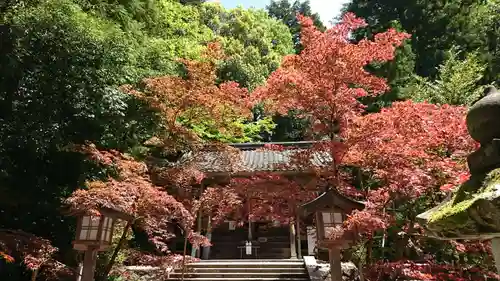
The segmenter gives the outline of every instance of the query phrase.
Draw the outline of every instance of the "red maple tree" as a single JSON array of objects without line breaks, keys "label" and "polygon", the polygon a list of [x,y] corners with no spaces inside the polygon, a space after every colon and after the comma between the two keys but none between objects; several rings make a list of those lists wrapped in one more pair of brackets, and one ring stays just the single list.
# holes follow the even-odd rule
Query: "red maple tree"
[{"label": "red maple tree", "polygon": [[439,191],[439,187],[456,180],[466,171],[464,157],[475,148],[475,142],[468,136],[465,120],[466,108],[445,105],[439,106],[431,104],[407,102],[395,102],[391,107],[384,109],[380,112],[359,117],[350,124],[346,131],[348,149],[343,159],[345,164],[360,167],[370,171],[373,178],[377,180],[380,187],[374,190],[365,191],[367,207],[363,212],[372,212],[372,215],[381,214],[384,208],[393,207],[395,202],[407,202],[418,198],[423,195]]},{"label": "red maple tree", "polygon": [[64,276],[71,276],[75,274],[70,268],[58,261],[55,257],[58,249],[51,245],[50,241],[20,230],[0,229],[0,258],[4,259],[9,263],[15,262],[18,258],[32,273],[31,279],[34,280],[40,275],[45,276],[47,280],[58,280]]},{"label": "red maple tree", "polygon": [[203,125],[210,129],[227,133],[234,136],[243,135],[243,128],[234,122],[251,118],[251,109],[247,89],[239,87],[238,83],[231,81],[217,84],[216,66],[218,61],[225,58],[223,51],[218,43],[209,43],[199,61],[179,59],[186,69],[186,77],[172,75],[143,79],[142,84],[143,91],[131,85],[125,85],[121,87],[123,91],[147,102],[150,106],[158,111],[161,118],[164,129],[156,138],[155,143],[164,149],[175,153],[185,148],[196,149],[203,141],[192,128],[197,125]]},{"label": "red maple tree", "polygon": [[409,35],[392,29],[376,35],[373,41],[369,40],[363,40],[358,43],[351,42],[349,37],[350,33],[358,28],[366,26],[366,22],[350,13],[344,16],[341,23],[323,32],[316,29],[311,19],[299,15],[298,19],[302,25],[301,36],[301,42],[304,48],[300,54],[286,56],[278,69],[270,75],[265,85],[257,89],[253,94],[256,102],[264,102],[265,107],[268,111],[286,114],[290,110],[298,110],[314,124],[313,131],[315,135],[334,137],[338,129],[344,130],[352,119],[363,112],[363,106],[357,99],[361,97],[380,94],[389,89],[385,80],[368,72],[365,67],[373,62],[383,62],[393,59],[395,50]]},{"label": "red maple tree", "polygon": [[363,106],[358,99],[368,95],[377,95],[386,91],[388,86],[385,80],[368,72],[365,67],[371,63],[388,61],[394,58],[394,52],[409,35],[392,29],[376,35],[373,40],[363,40],[358,43],[352,43],[349,37],[350,33],[358,28],[366,26],[366,22],[351,13],[347,13],[341,23],[323,32],[316,29],[311,19],[299,15],[298,18],[302,25],[301,38],[304,48],[301,53],[285,57],[280,68],[272,73],[265,85],[257,89],[254,94],[255,102],[262,102],[267,110],[274,113],[285,114],[290,110],[299,110],[305,117],[309,118],[312,124],[311,137],[322,140],[311,149],[297,154],[294,160],[296,165],[310,165],[310,158],[312,154],[319,151],[328,153],[333,161],[332,167],[322,168],[322,176],[332,181],[335,186],[345,186],[338,171],[338,165],[342,163],[349,145],[350,136],[349,127],[363,114]]},{"label": "red maple tree", "polygon": [[[256,90],[255,102],[263,103],[269,112],[285,114],[290,110],[298,110],[313,123],[310,133],[310,137],[321,141],[296,159],[296,164],[310,166],[310,155],[319,152],[328,152],[334,161],[330,167],[320,169],[322,177],[347,195],[356,196],[366,202],[366,210],[353,212],[344,225],[344,230],[356,230],[368,239],[368,259],[375,231],[401,227],[397,249],[413,248],[419,255],[425,255],[420,247],[423,242],[410,235],[422,234],[422,228],[414,221],[417,213],[407,212],[404,225],[394,217],[403,208],[416,208],[424,195],[430,205],[440,201],[450,186],[463,180],[466,176],[465,157],[476,145],[468,135],[465,123],[465,108],[445,105],[441,106],[424,103],[398,102],[378,113],[364,115],[363,105],[359,101],[360,97],[381,94],[389,88],[384,80],[369,73],[364,67],[373,62],[382,62],[393,59],[395,50],[409,35],[391,29],[375,36],[373,41],[365,40],[353,44],[349,39],[350,32],[367,24],[348,12],[340,24],[324,32],[318,31],[313,25],[311,19],[298,16],[303,27],[301,36],[304,50],[299,54],[286,57],[281,67],[271,75],[266,84]],[[421,280],[443,280],[444,265],[425,261],[423,266],[403,262],[404,254],[394,263],[384,263],[388,268],[392,268],[391,276],[380,274],[375,279],[411,277]],[[382,272],[379,264],[368,266],[368,272],[378,272]],[[350,169],[343,167],[356,167],[360,173],[354,176]],[[364,173],[370,178],[371,184],[363,183]],[[473,276],[466,273],[452,280],[462,280],[463,276]],[[359,181],[354,188],[354,180],[357,176]]]}]

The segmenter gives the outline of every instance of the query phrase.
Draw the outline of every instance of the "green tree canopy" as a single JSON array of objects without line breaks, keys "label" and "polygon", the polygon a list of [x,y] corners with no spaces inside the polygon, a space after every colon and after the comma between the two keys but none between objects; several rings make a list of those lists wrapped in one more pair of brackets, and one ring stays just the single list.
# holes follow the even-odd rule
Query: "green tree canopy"
[{"label": "green tree canopy", "polygon": [[301,26],[296,17],[297,14],[301,14],[305,16],[311,17],[315,26],[320,30],[324,31],[325,27],[322,22],[318,13],[313,13],[310,4],[310,0],[302,1],[297,0],[292,3],[288,0],[271,0],[270,4],[265,8],[270,16],[281,21],[287,25],[293,37],[294,48],[297,53],[301,51],[302,47],[300,41],[300,36]]},{"label": "green tree canopy", "polygon": [[[456,0],[452,1],[418,0],[405,1],[383,0],[354,0],[345,6],[344,12],[353,12],[357,15],[366,19],[369,25],[356,34],[357,39],[373,36],[376,32],[389,28],[395,20],[401,24],[401,28],[412,35],[412,45],[416,58],[416,73],[421,76],[434,78],[437,74],[437,67],[442,63],[446,56],[446,51],[455,45],[466,54],[478,50],[483,61],[492,60],[496,53],[494,45],[499,35],[497,10],[498,0]],[[495,66],[490,66],[485,78],[490,82],[497,78],[498,73]]]},{"label": "green tree canopy", "polygon": [[206,4],[201,7],[200,11],[203,24],[209,27],[221,42],[228,57],[219,67],[219,75],[221,80],[226,81],[232,80],[238,82],[241,86],[246,87],[252,90],[258,85],[262,84],[272,71],[274,71],[279,65],[283,56],[293,52],[293,46],[290,32],[285,25],[278,21],[269,17],[264,10],[256,9],[244,9],[240,7],[226,11],[222,6],[215,4]]}]

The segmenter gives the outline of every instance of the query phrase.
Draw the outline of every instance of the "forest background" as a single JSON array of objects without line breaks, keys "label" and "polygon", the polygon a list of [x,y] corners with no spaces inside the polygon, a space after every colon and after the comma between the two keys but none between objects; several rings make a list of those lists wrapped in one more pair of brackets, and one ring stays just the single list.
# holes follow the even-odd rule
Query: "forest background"
[{"label": "forest background", "polygon": [[[78,262],[71,244],[75,230],[75,221],[61,210],[69,198],[74,198],[75,190],[84,189],[114,173],[88,156],[98,155],[120,164],[143,160],[153,155],[176,159],[181,152],[203,142],[231,143],[244,142],[294,141],[311,139],[318,134],[310,119],[303,117],[304,106],[288,109],[285,115],[271,114],[261,106],[255,106],[248,112],[234,100],[227,102],[226,119],[216,122],[205,115],[194,117],[173,98],[163,97],[175,108],[184,110],[184,116],[169,124],[165,119],[170,113],[130,89],[143,89],[155,81],[152,77],[171,77],[173,88],[179,85],[173,77],[189,78],[190,70],[197,74],[201,84],[193,83],[175,90],[185,93],[192,87],[211,88],[212,97],[196,96],[195,104],[226,101],[225,97],[251,96],[254,91],[273,83],[272,73],[279,69],[285,56],[302,52],[306,44],[300,40],[301,24],[295,14],[309,16],[318,30],[326,30],[317,14],[313,13],[308,2],[271,1],[265,9],[225,9],[221,6],[201,1],[149,0],[104,1],[92,0],[10,0],[0,3],[0,251],[0,280],[29,280],[35,271],[41,280],[71,275]],[[343,16],[350,11],[368,23],[350,34],[353,43],[375,38],[376,34],[392,28],[411,35],[396,51],[393,61],[371,63],[365,68],[373,74],[386,79],[390,89],[383,94],[356,98],[364,107],[361,116],[369,116],[359,126],[378,136],[398,136],[393,146],[382,146],[350,163],[356,166],[345,168],[353,175],[352,186],[365,197],[378,195],[372,199],[390,215],[391,219],[358,217],[371,226],[355,248],[353,259],[364,268],[370,280],[404,280],[411,277],[427,280],[482,280],[494,269],[487,243],[445,243],[420,237],[415,215],[434,205],[449,192],[442,178],[432,175],[433,181],[423,181],[431,175],[420,172],[422,167],[404,162],[408,155],[397,154],[397,143],[430,134],[422,122],[425,116],[433,116],[431,121],[447,130],[451,137],[438,140],[458,154],[471,149],[472,145],[466,141],[456,144],[467,135],[462,125],[464,109],[482,95],[485,86],[500,84],[500,4],[498,0],[408,1],[382,1],[354,0],[344,7]],[[115,262],[115,267],[128,263],[147,263],[149,257],[171,254],[152,247],[141,231],[134,228],[128,232],[127,248]],[[146,141],[171,133],[168,148],[148,145]],[[401,189],[410,184],[421,186],[424,182],[426,187],[408,195],[411,200],[401,200]],[[217,41],[225,54],[206,54],[208,44]],[[165,201],[180,209],[164,190],[152,204]],[[111,252],[101,254],[98,270],[103,273]],[[410,183],[403,177],[416,172],[423,176]],[[380,172],[403,176],[381,180]],[[442,168],[443,158],[452,158],[451,154],[432,161]],[[68,148],[86,144],[85,153]],[[378,123],[386,130],[377,131],[368,125]],[[436,134],[427,146],[435,148]],[[141,257],[136,259],[133,249],[140,249]],[[411,126],[422,130],[402,130]],[[465,168],[449,174],[459,175]],[[404,169],[390,170],[390,165]],[[101,151],[118,151],[111,155]],[[184,222],[187,230],[192,222]],[[182,142],[171,139],[181,136]],[[134,159],[123,158],[122,153]]]}]

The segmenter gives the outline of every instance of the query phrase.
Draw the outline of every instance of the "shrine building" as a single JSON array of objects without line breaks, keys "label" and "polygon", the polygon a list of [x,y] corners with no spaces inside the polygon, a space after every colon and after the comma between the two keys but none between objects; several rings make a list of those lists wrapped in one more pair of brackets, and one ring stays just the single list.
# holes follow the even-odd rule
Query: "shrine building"
[{"label": "shrine building", "polygon": [[[311,201],[296,207],[298,211],[293,223],[285,225],[269,220],[262,220],[252,221],[247,219],[237,222],[229,217],[222,223],[214,227],[210,233],[212,246],[192,251],[193,255],[202,259],[294,259],[306,256],[317,256],[319,249],[334,248],[342,249],[348,246],[349,241],[335,245],[324,245],[317,243],[318,239],[324,240],[324,232],[336,225],[341,225],[348,215],[354,210],[364,209],[364,204],[342,195],[333,187],[318,187],[317,197]],[[230,145],[239,150],[239,167],[236,171],[232,171],[230,165],[220,157],[220,152],[207,150],[201,152],[197,158],[197,167],[206,174],[206,178],[202,183],[203,189],[212,185],[225,185],[233,178],[247,178],[258,173],[265,172],[283,176],[300,184],[312,183],[319,175],[311,171],[293,168],[286,164],[290,163],[294,153],[310,148],[315,142],[288,142],[283,143],[234,144]],[[328,153],[315,152],[310,156],[311,165],[320,169],[332,164],[332,160]],[[264,149],[268,144],[283,146],[281,151]],[[202,229],[206,229],[207,218],[199,219],[199,224],[203,224]],[[320,230],[316,232],[316,225],[320,225]]]}]

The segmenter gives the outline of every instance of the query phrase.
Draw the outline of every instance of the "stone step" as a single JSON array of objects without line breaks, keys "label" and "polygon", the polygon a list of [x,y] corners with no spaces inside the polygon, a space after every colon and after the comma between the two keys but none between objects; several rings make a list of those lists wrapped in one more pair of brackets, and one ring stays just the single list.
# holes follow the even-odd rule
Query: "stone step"
[{"label": "stone step", "polygon": [[254,264],[263,265],[261,264],[270,265],[278,265],[285,264],[304,265],[304,260],[302,259],[246,259],[235,259],[231,260],[221,259],[213,259],[209,260],[201,260],[196,262],[188,263],[189,266],[194,265],[217,264]]},{"label": "stone step", "polygon": [[[263,237],[267,239],[266,242],[261,242],[260,243],[258,239],[252,240],[253,245],[254,244],[259,244],[278,243],[285,243],[289,245],[291,240],[287,237],[281,238],[277,238]],[[242,239],[234,239],[234,237],[228,237],[226,238],[222,238],[212,239],[211,242],[212,244],[221,243],[229,243],[240,244],[244,244],[246,240]]]},{"label": "stone step", "polygon": [[246,273],[250,273],[254,274],[262,272],[267,273],[267,272],[282,273],[291,273],[295,274],[296,273],[300,274],[306,272],[306,269],[303,267],[294,267],[290,268],[282,267],[276,267],[271,267],[233,267],[210,268],[202,267],[192,268],[188,268],[188,270],[193,270],[189,273],[194,273],[217,272],[233,273],[235,272]]},{"label": "stone step", "polygon": [[[269,240],[265,242],[260,242],[256,241],[252,242],[252,244],[259,245],[282,245],[280,244],[289,246],[290,245],[290,241],[288,240],[281,240],[283,241],[275,240]],[[241,245],[245,245],[245,241],[224,240],[223,240],[212,240],[211,242],[213,246],[218,245],[225,244],[223,245],[230,244]]]},{"label": "stone step", "polygon": [[[184,281],[309,281],[309,278],[300,278],[302,277],[293,278],[283,277],[285,278],[263,277],[243,277],[229,278],[223,277],[219,278],[215,277],[184,277]],[[171,278],[168,280],[181,280],[180,277],[176,277],[178,278]]]},{"label": "stone step", "polygon": [[241,259],[237,260],[204,260],[199,262],[193,263],[188,264],[187,266],[193,268],[204,268],[202,267],[211,268],[239,268],[243,267],[248,268],[262,268],[266,267],[275,268],[291,268],[295,267],[304,268],[304,262],[301,260],[284,259],[280,260],[272,260],[258,259],[248,260]]},{"label": "stone step", "polygon": [[[298,281],[308,281],[309,277],[302,259],[238,259],[234,260],[204,260],[197,262],[187,264],[186,272],[184,274],[184,280],[189,281],[277,281],[281,280]],[[182,270],[178,269],[169,275],[169,280],[180,280],[182,277]]]},{"label": "stone step", "polygon": [[[307,278],[308,276],[307,272],[303,271],[303,272],[246,272],[217,272],[185,272],[184,277],[207,278],[249,278],[253,277],[276,278]],[[170,274],[170,278],[179,278],[182,276],[182,272],[176,272]]]}]

